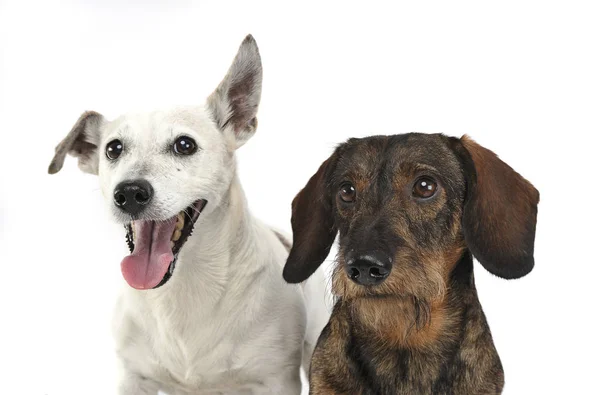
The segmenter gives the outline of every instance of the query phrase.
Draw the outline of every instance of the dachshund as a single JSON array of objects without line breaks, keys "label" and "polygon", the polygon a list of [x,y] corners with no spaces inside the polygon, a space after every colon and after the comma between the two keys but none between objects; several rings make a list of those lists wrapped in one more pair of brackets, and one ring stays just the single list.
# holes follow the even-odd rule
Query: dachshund
[{"label": "dachshund", "polygon": [[310,370],[310,395],[346,394],[379,395],[414,394],[500,394],[504,384],[503,369],[476,291],[473,272],[473,256],[490,272],[505,279],[519,278],[529,273],[534,267],[534,243],[539,193],[531,184],[493,153],[465,135],[460,139],[439,134],[411,134],[376,136],[350,140],[338,146],[292,202],[293,246],[282,273],[287,282],[298,283],[307,279],[326,258],[339,232],[339,250],[332,276],[332,289],[336,300],[330,320],[322,332],[313,355]]}]

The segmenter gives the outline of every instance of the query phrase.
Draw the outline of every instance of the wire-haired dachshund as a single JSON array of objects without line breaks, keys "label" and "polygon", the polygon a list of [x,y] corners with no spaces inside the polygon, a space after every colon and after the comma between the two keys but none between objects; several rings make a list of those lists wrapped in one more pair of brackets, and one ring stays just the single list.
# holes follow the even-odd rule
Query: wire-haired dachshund
[{"label": "wire-haired dachshund", "polygon": [[414,134],[351,139],[337,147],[293,201],[292,224],[295,240],[282,275],[290,283],[305,281],[324,261],[339,231],[339,251],[331,285],[337,300],[330,320],[321,335],[312,358],[310,373],[310,394],[329,394],[397,395],[403,394],[500,394],[504,384],[503,369],[477,295],[473,274],[473,255],[490,273],[510,280],[524,276],[532,270],[537,208],[539,193],[531,184],[489,150],[465,136],[459,139],[438,134]]}]

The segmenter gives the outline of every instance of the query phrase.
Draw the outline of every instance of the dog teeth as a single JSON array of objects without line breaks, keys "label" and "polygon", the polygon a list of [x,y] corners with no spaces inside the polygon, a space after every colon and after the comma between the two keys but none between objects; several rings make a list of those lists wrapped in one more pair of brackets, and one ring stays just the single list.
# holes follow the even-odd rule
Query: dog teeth
[{"label": "dog teeth", "polygon": [[171,248],[174,248],[175,242],[179,240],[181,236],[181,232],[183,228],[185,223],[184,218],[184,214],[185,213],[181,212],[177,215],[176,220],[175,229],[172,235],[171,240]]},{"label": "dog teeth", "polygon": [[181,231],[176,229],[173,234],[172,237],[171,241],[178,241],[181,236]]},{"label": "dog teeth", "polygon": [[176,230],[177,230],[181,231],[184,225],[184,216],[183,212],[182,212],[178,214],[176,224]]}]

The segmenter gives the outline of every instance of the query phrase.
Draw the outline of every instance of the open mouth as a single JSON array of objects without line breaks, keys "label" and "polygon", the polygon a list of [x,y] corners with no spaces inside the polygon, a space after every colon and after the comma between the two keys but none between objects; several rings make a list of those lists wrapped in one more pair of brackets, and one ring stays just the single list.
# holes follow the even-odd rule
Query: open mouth
[{"label": "open mouth", "polygon": [[202,199],[192,204],[172,218],[159,221],[148,221],[138,220],[125,225],[127,231],[126,239],[131,255],[125,257],[121,263],[122,274],[129,285],[136,289],[148,289],[157,288],[165,284],[171,277],[175,269],[178,254],[192,232],[195,224],[206,204],[206,200]]}]

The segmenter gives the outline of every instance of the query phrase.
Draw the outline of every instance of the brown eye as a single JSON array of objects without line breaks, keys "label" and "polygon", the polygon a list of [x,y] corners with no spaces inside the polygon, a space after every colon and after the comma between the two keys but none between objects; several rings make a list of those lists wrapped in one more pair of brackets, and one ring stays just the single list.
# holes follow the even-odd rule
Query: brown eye
[{"label": "brown eye", "polygon": [[437,183],[432,179],[428,177],[420,177],[415,183],[413,187],[413,196],[422,199],[430,198],[434,195],[437,189]]},{"label": "brown eye", "polygon": [[118,158],[121,154],[123,149],[123,145],[121,141],[119,140],[113,140],[107,144],[106,147],[106,155],[110,160],[114,160]]},{"label": "brown eye", "polygon": [[191,138],[187,136],[181,136],[176,139],[173,146],[173,150],[176,154],[183,155],[190,155],[196,152],[197,148],[195,141]]},{"label": "brown eye", "polygon": [[339,196],[341,200],[347,203],[351,203],[355,201],[356,197],[356,191],[354,187],[351,183],[344,183],[341,187],[339,192]]}]

